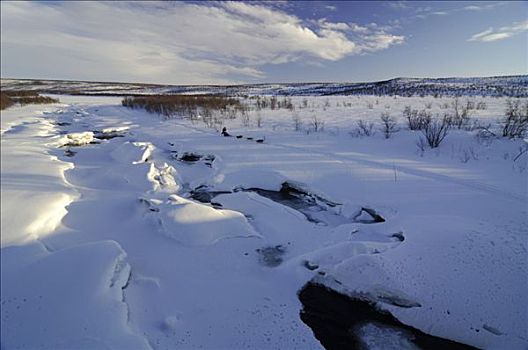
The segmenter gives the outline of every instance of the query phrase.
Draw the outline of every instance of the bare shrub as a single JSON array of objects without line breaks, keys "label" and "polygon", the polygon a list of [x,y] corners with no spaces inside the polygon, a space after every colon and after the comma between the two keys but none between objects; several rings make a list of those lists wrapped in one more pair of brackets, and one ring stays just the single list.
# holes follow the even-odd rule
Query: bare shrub
[{"label": "bare shrub", "polygon": [[469,153],[469,154],[473,160],[477,160],[479,159],[479,155],[476,150],[475,150],[473,146],[468,146],[470,147],[466,148],[467,153]]},{"label": "bare shrub", "polygon": [[470,146],[463,148],[459,148],[458,155],[459,160],[463,163],[466,163],[470,161],[468,160],[474,159],[472,160],[476,160],[480,159],[478,154],[472,146]]},{"label": "bare shrub", "polygon": [[406,106],[403,112],[404,117],[407,119],[408,126],[410,130],[422,130],[425,126],[425,125],[429,123],[431,119],[431,113],[425,110],[426,109],[419,111],[413,108],[412,110],[410,106]]},{"label": "bare shrub", "polygon": [[411,109],[411,106],[407,105],[409,106],[405,106],[403,113],[404,117],[406,118],[408,122],[408,126],[410,130],[419,130],[419,125],[416,123],[417,119],[418,110],[414,109]]},{"label": "bare shrub", "polygon": [[215,127],[214,126],[213,114],[210,108],[206,107],[202,109],[201,117],[202,115],[202,120],[206,126],[206,127],[211,128]]},{"label": "bare shrub", "polygon": [[501,121],[502,127],[502,136],[512,138],[522,138],[526,134],[528,127],[528,100],[521,106],[521,102],[519,99],[513,100],[509,99],[506,103],[507,103],[506,107],[505,116]]},{"label": "bare shrub", "polygon": [[476,104],[476,110],[485,110],[487,109],[487,105],[486,102],[482,101],[481,101]]},{"label": "bare shrub", "polygon": [[361,137],[360,132],[358,128],[356,128],[352,130],[347,133],[352,137],[356,138],[357,137]]},{"label": "bare shrub", "polygon": [[449,123],[449,119],[445,114],[442,119],[438,119],[431,120],[426,124],[422,130],[421,130],[430,148],[437,148],[445,138],[448,134],[450,125]]},{"label": "bare shrub", "polygon": [[461,152],[463,153],[459,154],[459,158],[462,163],[467,163],[469,161],[470,157],[468,153],[466,152]]},{"label": "bare shrub", "polygon": [[374,123],[372,122],[366,122],[361,119],[357,121],[357,126],[358,126],[357,130],[359,136],[372,136],[374,133]]},{"label": "bare shrub", "polygon": [[316,115],[313,115],[312,117],[311,124],[313,131],[316,132],[322,131],[324,128],[324,121],[319,120]]},{"label": "bare shrub", "polygon": [[417,140],[416,145],[418,149],[418,154],[422,157],[423,157],[425,150],[427,146],[427,143],[423,137],[419,137],[418,142]]},{"label": "bare shrub", "polygon": [[469,112],[471,106],[470,101],[467,101],[466,107],[461,105],[458,99],[455,99],[452,103],[453,113],[448,119],[450,126],[454,126],[460,129],[468,125],[470,119]]},{"label": "bare shrub", "polygon": [[283,100],[283,107],[291,111],[293,111],[295,108],[293,103],[292,102],[291,98],[288,97]]},{"label": "bare shrub", "polygon": [[432,109],[432,102],[429,102],[425,103],[425,108],[428,109]]},{"label": "bare shrub", "polygon": [[382,131],[386,139],[389,139],[392,134],[398,131],[396,120],[387,113],[382,113],[380,119],[381,117],[382,125]]},{"label": "bare shrub", "polygon": [[241,120],[244,127],[249,127],[250,123],[250,117],[249,113],[245,110],[244,109],[241,113]]},{"label": "bare shrub", "polygon": [[474,101],[470,100],[467,100],[466,103],[466,107],[464,107],[468,110],[472,110],[476,109],[476,105]]},{"label": "bare shrub", "polygon": [[514,170],[519,172],[520,173],[521,173],[525,172],[528,167],[528,162],[524,161],[525,162],[515,162],[514,160],[512,167]]},{"label": "bare shrub", "polygon": [[223,119],[222,115],[217,112],[213,112],[213,122],[214,128],[218,129],[216,130],[221,130],[224,122],[224,117]]},{"label": "bare shrub", "polygon": [[479,130],[481,126],[480,121],[477,119],[470,119],[470,121],[464,126],[464,130],[469,131]]},{"label": "bare shrub", "polygon": [[258,128],[261,128],[262,126],[262,115],[260,111],[257,111],[256,116],[256,123]]},{"label": "bare shrub", "polygon": [[235,106],[231,106],[231,105],[226,107],[225,113],[227,117],[227,118],[232,119],[236,119],[237,112],[237,108]]},{"label": "bare shrub", "polygon": [[528,143],[523,146],[520,146],[519,149],[519,153],[514,157],[513,161],[516,162],[522,155],[527,154],[528,150]]},{"label": "bare shrub", "polygon": [[438,106],[442,109],[449,109],[450,107],[449,103],[447,102],[445,102],[441,104]]},{"label": "bare shrub", "polygon": [[297,112],[292,112],[292,119],[294,126],[294,130],[296,131],[300,131],[302,127],[302,122],[301,118]]},{"label": "bare shrub", "polygon": [[193,123],[198,119],[198,115],[197,111],[193,110],[189,111],[188,117]]},{"label": "bare shrub", "polygon": [[255,110],[259,111],[260,110],[262,109],[260,98],[260,96],[254,96],[250,97],[251,100],[255,100],[254,106],[255,104]]},{"label": "bare shrub", "polygon": [[418,124],[420,128],[421,129],[425,128],[430,122],[432,117],[431,112],[429,112],[425,110],[422,110],[418,112]]},{"label": "bare shrub", "polygon": [[270,104],[269,99],[264,96],[258,96],[256,100],[256,109],[258,110],[266,108],[269,108]]},{"label": "bare shrub", "polygon": [[492,130],[491,132],[491,124],[487,124],[489,125],[479,125],[476,129],[475,127],[476,133],[476,139],[478,143],[484,145],[489,146],[497,136]]},{"label": "bare shrub", "polygon": [[277,104],[278,100],[276,96],[272,96],[270,99],[270,108],[271,110],[275,110],[277,108]]},{"label": "bare shrub", "polygon": [[369,103],[368,101],[367,106],[369,109],[373,109],[374,107],[374,106],[370,101]]}]

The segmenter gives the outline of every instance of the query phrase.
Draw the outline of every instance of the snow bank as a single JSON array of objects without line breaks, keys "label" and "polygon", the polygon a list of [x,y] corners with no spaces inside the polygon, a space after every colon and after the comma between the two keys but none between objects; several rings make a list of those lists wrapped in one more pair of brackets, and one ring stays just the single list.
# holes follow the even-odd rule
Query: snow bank
[{"label": "snow bank", "polygon": [[77,246],[41,256],[21,264],[13,264],[13,260],[23,261],[22,256],[32,249],[25,246],[2,249],[2,263],[6,260],[12,262],[9,269],[2,269],[1,300],[2,305],[1,312],[2,347],[22,349],[77,349],[81,348],[92,349],[151,349],[145,339],[132,333],[127,324],[128,310],[124,293],[130,273],[130,267],[125,260],[126,254],[115,241],[102,241],[95,243]]},{"label": "snow bank", "polygon": [[101,133],[107,134],[108,133],[121,133],[129,130],[131,128],[128,126],[118,126],[116,127],[111,127],[103,128],[101,131]]},{"label": "snow bank", "polygon": [[125,142],[115,149],[111,153],[112,158],[122,163],[135,164],[146,162],[151,155],[155,148],[150,142]]},{"label": "snow bank", "polygon": [[168,236],[187,246],[192,246],[211,245],[223,239],[232,238],[237,238],[260,237],[249,224],[243,214],[230,210],[218,210],[209,206],[194,202],[175,195],[171,195],[166,203],[159,207],[160,223],[163,230]]},{"label": "snow bank", "polygon": [[174,193],[181,189],[178,180],[178,174],[175,168],[164,162],[158,166],[153,163],[150,164],[150,168],[147,176],[148,180],[152,183],[154,191],[161,191],[165,192]]},{"label": "snow bank", "polygon": [[[12,126],[10,131],[1,136],[1,158],[2,170],[1,193],[2,197],[1,214],[1,246],[20,244],[29,240],[41,237],[52,232],[59,225],[62,218],[67,212],[65,207],[78,196],[77,192],[69,185],[64,176],[65,171],[73,168],[73,164],[61,161],[46,153],[51,150],[47,145],[49,138],[54,135],[53,126],[42,119],[42,112],[34,106],[24,108],[2,111],[2,120]],[[17,128],[21,125],[27,125],[27,127]],[[15,118],[21,113],[23,117]]]},{"label": "snow bank", "polygon": [[[371,295],[400,320],[430,334],[484,347],[497,348],[522,348],[526,341],[526,327],[528,320],[525,308],[518,307],[524,303],[527,284],[526,267],[527,246],[525,242],[513,235],[498,236],[483,223],[457,217],[427,216],[406,219],[402,224],[410,229],[406,232],[407,240],[396,249],[389,250],[382,254],[345,259],[328,270],[328,278],[337,280],[347,293]],[[402,298],[423,307],[404,308],[390,302]]]},{"label": "snow bank", "polygon": [[59,138],[57,142],[59,147],[68,146],[82,146],[88,144],[94,140],[94,134],[90,130],[85,132],[73,133],[65,135]]}]

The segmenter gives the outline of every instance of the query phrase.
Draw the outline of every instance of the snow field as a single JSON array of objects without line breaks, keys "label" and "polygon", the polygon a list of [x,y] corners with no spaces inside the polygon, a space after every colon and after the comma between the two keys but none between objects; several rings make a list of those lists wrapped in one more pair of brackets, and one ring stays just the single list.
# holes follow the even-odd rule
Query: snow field
[{"label": "snow field", "polygon": [[[225,122],[231,134],[266,138],[262,145],[246,139],[224,138],[199,123],[178,119],[165,121],[141,111],[122,108],[116,98],[63,97],[68,104],[42,115],[37,109],[12,109],[2,114],[2,346],[28,348],[265,348],[321,348],[310,329],[299,319],[300,303],[295,293],[312,278],[348,294],[366,296],[404,322],[428,333],[485,348],[525,348],[527,316],[520,305],[527,305],[526,173],[511,160],[521,142],[495,139],[489,144],[479,143],[469,131],[453,131],[439,149],[417,153],[415,143],[418,134],[405,130],[400,116],[400,131],[387,141],[379,134],[361,138],[349,136],[358,119],[377,121],[385,109],[400,115],[405,105],[419,106],[433,100],[432,111],[442,111],[432,98],[347,97],[309,98],[301,132],[294,132],[290,110],[262,110],[263,128],[243,126],[238,119]],[[318,223],[307,219],[318,207],[297,209],[247,189],[279,191],[285,181],[301,185],[311,193],[338,204],[314,215]],[[475,112],[481,120],[492,122],[501,116],[504,100],[487,98],[487,110]],[[120,133],[124,136],[62,147],[64,139],[79,140],[96,131]],[[193,200],[189,193],[200,186],[223,193],[213,198],[214,205]],[[458,158],[457,145],[470,145],[479,156],[464,163]],[[369,223],[361,208],[373,208],[386,222]],[[323,132],[311,132],[308,125],[313,113],[325,123]],[[184,161],[185,152],[206,156],[196,161]],[[295,104],[303,104],[303,98],[293,98]],[[328,217],[340,217],[336,225]],[[67,157],[66,148],[77,153]]]}]

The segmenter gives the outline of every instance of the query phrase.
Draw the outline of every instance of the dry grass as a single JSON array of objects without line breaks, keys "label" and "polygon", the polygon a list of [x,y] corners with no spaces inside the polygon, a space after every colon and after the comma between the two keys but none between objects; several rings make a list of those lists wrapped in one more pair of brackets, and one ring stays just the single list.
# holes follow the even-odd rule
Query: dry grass
[{"label": "dry grass", "polygon": [[122,100],[122,105],[131,108],[142,108],[149,112],[169,116],[178,114],[183,115],[194,115],[198,113],[203,113],[203,111],[226,111],[230,109],[237,110],[242,110],[244,107],[238,99],[224,96],[204,95],[153,95],[151,96],[143,96],[127,97]]},{"label": "dry grass", "polygon": [[35,90],[15,90],[11,91],[2,91],[2,94],[11,97],[35,97],[39,96],[39,92]]},{"label": "dry grass", "polygon": [[44,96],[40,96],[38,91],[28,90],[20,90],[18,91],[0,91],[0,110],[3,110],[16,104],[24,105],[29,104],[43,104],[56,103],[60,100],[49,97]]},{"label": "dry grass", "polygon": [[3,110],[15,104],[15,102],[8,96],[2,92],[1,94],[0,92],[0,110]]}]

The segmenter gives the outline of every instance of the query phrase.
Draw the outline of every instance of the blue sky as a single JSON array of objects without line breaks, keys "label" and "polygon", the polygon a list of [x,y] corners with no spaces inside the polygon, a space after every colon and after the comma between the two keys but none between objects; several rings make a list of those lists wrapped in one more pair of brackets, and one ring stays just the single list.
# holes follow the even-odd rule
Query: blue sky
[{"label": "blue sky", "polygon": [[177,84],[218,84],[272,82],[303,82],[318,81],[351,82],[382,80],[401,76],[420,77],[482,76],[528,74],[528,2],[475,2],[377,1],[356,2],[333,1],[172,2],[19,2],[1,1],[1,77],[139,82]]}]

